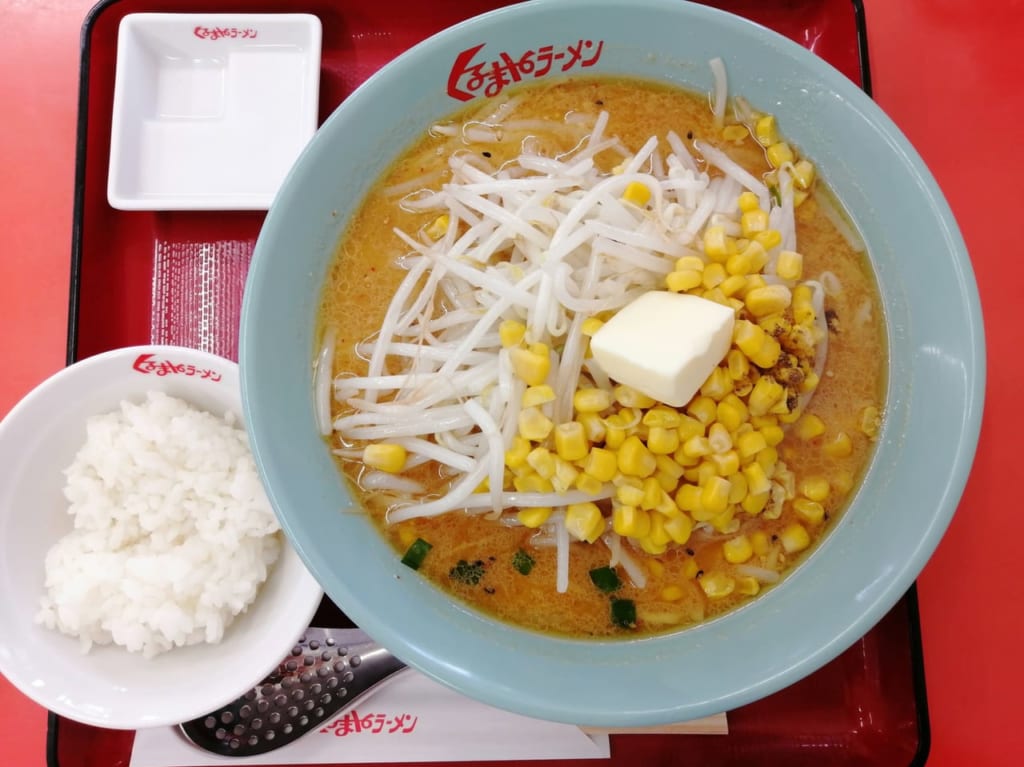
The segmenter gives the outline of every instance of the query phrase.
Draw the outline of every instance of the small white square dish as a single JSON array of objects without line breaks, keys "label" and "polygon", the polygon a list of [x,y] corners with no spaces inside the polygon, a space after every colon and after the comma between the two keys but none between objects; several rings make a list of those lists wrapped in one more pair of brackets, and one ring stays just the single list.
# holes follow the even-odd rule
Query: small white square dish
[{"label": "small white square dish", "polygon": [[308,14],[215,14],[141,13],[125,15],[119,26],[107,195],[111,207],[124,210],[267,210],[285,175],[317,128],[319,77],[322,28],[318,17]]}]

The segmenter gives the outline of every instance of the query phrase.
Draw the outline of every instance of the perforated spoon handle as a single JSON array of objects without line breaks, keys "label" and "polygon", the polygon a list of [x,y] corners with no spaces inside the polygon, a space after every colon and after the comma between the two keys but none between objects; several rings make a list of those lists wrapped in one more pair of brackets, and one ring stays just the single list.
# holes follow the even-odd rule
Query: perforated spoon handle
[{"label": "perforated spoon handle", "polygon": [[313,730],[343,709],[350,707],[396,673],[408,667],[360,629],[335,629],[310,627],[276,671],[247,693],[218,710],[180,725],[180,730],[189,741],[207,751],[224,756],[251,756],[268,752],[292,742]]}]

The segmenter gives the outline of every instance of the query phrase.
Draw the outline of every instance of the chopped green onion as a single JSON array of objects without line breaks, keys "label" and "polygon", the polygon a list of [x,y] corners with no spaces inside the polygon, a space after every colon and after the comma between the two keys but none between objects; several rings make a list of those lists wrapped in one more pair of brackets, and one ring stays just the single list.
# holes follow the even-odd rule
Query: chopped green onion
[{"label": "chopped green onion", "polygon": [[613,624],[622,628],[635,628],[637,623],[635,602],[629,599],[613,599],[611,602],[611,620]]},{"label": "chopped green onion", "polygon": [[589,573],[590,577],[595,586],[604,593],[610,593],[620,588],[622,584],[615,570],[610,567],[606,566],[590,570]]},{"label": "chopped green onion", "polygon": [[433,545],[418,537],[409,547],[400,561],[407,566],[415,570],[419,569],[428,553]]},{"label": "chopped green onion", "polygon": [[781,193],[777,185],[770,185],[769,190],[770,196],[775,205],[781,207],[782,205],[782,200]]},{"label": "chopped green onion", "polygon": [[535,563],[533,558],[527,553],[520,548],[513,556],[512,561],[512,565],[517,571],[523,575],[528,575],[531,571]]},{"label": "chopped green onion", "polygon": [[484,576],[485,568],[483,561],[477,560],[476,562],[470,563],[465,560],[459,560],[457,564],[449,572],[449,577],[456,581],[469,585],[477,585]]}]

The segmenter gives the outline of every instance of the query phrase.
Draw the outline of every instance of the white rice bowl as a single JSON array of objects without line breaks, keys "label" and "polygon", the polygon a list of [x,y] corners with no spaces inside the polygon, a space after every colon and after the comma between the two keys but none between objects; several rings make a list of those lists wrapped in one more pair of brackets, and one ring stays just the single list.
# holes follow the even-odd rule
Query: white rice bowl
[{"label": "white rice bowl", "polygon": [[[277,527],[252,465],[241,469],[229,459],[248,454],[246,441],[235,437],[235,445],[213,442],[207,433],[184,454],[161,458],[141,444],[112,446],[97,438],[94,454],[75,469],[76,456],[87,442],[86,422],[94,416],[119,412],[122,401],[138,407],[152,391],[179,398],[216,416],[243,422],[237,364],[213,355],[179,347],[141,346],[112,351],[89,358],[57,373],[24,398],[0,423],[0,645],[0,673],[35,702],[67,718],[97,726],[131,729],[174,724],[198,717],[238,697],[274,670],[309,624],[323,593]],[[135,503],[152,507],[128,512],[110,510],[108,493],[94,486],[98,467],[137,492]],[[136,463],[164,461],[163,469],[147,472],[147,482],[131,480],[132,466],[115,456],[128,452]],[[136,364],[142,355],[175,363],[174,372],[141,372]],[[204,524],[186,521],[180,512],[196,503],[215,509]],[[187,431],[189,445],[197,440],[196,426],[167,412],[165,417]],[[136,526],[147,526],[156,536],[133,541]],[[143,419],[162,435],[167,426],[162,417]],[[51,558],[49,601],[45,602],[48,554]],[[78,508],[72,517],[65,487]],[[188,545],[177,549],[170,542],[187,539]],[[150,615],[141,627],[135,617]]]}]

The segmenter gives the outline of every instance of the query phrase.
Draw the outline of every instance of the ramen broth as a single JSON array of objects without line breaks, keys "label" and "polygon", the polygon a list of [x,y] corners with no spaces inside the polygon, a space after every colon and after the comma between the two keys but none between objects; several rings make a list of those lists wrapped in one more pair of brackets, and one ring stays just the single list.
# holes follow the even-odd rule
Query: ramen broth
[{"label": "ramen broth", "polygon": [[[487,515],[455,511],[389,525],[385,514],[394,497],[374,492],[356,491],[400,556],[418,538],[432,545],[418,571],[454,596],[506,622],[545,632],[576,637],[633,636],[685,627],[730,610],[772,585],[774,573],[790,570],[834,523],[854,491],[871,455],[883,394],[886,353],[879,295],[865,254],[857,252],[823,212],[819,201],[826,192],[819,183],[795,210],[798,250],[804,255],[804,276],[817,276],[827,269],[841,288],[827,296],[828,355],[820,381],[804,412],[820,417],[825,433],[802,439],[790,423],[776,453],[793,474],[790,491],[799,497],[806,478],[827,478],[827,496],[820,502],[826,514],[820,523],[808,523],[794,510],[794,498],[787,499],[778,518],[738,511],[739,531],[728,534],[697,527],[684,545],[669,544],[663,554],[651,555],[622,541],[647,578],[642,589],[619,566],[615,570],[622,584],[611,594],[596,588],[589,571],[609,566],[609,548],[602,542],[572,541],[568,589],[556,593],[556,549],[534,528],[500,523]],[[447,176],[448,160],[453,150],[478,154],[496,168],[522,151],[524,141],[547,157],[568,152],[581,141],[578,124],[590,124],[602,109],[610,115],[606,134],[618,136],[632,150],[673,130],[687,142],[701,139],[721,149],[759,178],[771,170],[763,147],[749,134],[727,141],[715,123],[706,96],[670,87],[626,79],[596,78],[533,85],[522,93],[513,117],[520,124],[537,120],[568,125],[563,131],[510,130],[497,141],[474,143],[459,135],[426,135],[396,161],[373,189],[350,224],[328,273],[319,320],[321,335],[328,327],[336,334],[333,375],[365,375],[367,362],[356,346],[378,332],[385,310],[406,272],[396,264],[409,249],[392,230],[415,234],[435,220],[437,213],[406,210],[400,203],[403,193],[423,187],[437,189]],[[405,474],[426,485],[433,493],[443,492],[450,479],[429,462]],[[723,542],[739,534],[753,542],[754,553],[741,565],[725,561]],[[631,600],[636,610],[635,626],[625,630],[609,618],[611,600]],[[813,543],[800,552],[786,553],[783,531],[799,521]],[[339,457],[338,464],[357,489],[367,469],[358,461]],[[701,581],[724,576],[732,580],[732,592],[720,596]],[[607,150],[596,157],[596,165],[609,173],[624,158]],[[463,123],[471,113],[486,117],[494,108],[475,106],[452,118],[451,125]],[[332,414],[335,418],[351,410],[335,400]],[[329,437],[333,448],[345,446],[337,433]],[[527,575],[522,572],[525,554],[533,564]]]}]

